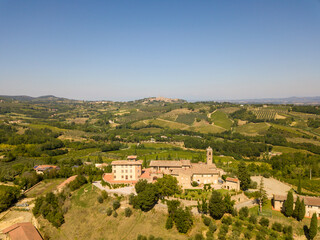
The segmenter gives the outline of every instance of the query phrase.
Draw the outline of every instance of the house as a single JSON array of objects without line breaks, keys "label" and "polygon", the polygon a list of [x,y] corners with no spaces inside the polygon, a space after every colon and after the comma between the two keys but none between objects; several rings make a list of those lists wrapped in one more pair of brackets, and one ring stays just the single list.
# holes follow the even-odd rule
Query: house
[{"label": "house", "polygon": [[43,173],[52,169],[60,170],[58,169],[61,169],[57,166],[51,165],[37,165],[39,166],[35,166],[34,169],[35,170],[37,174],[45,174]]},{"label": "house", "polygon": [[25,222],[23,223],[17,223],[3,230],[2,231],[3,234],[6,234],[6,240],[41,240],[43,239],[35,227],[29,222]]},{"label": "house", "polygon": [[[316,214],[319,219],[320,215],[320,198],[316,197],[304,196],[299,196],[299,197],[301,201],[304,200],[305,208],[305,217],[312,217],[313,213],[317,213]],[[280,195],[273,195],[273,206],[274,210],[281,211],[283,206],[284,201],[286,201],[287,197],[288,196]],[[297,197],[298,196],[294,196],[294,202],[296,201]]]},{"label": "house", "polygon": [[240,191],[240,180],[237,178],[235,178],[227,177],[225,183],[225,185],[224,185],[226,189],[230,190],[234,189],[232,190]]},{"label": "house", "polygon": [[111,184],[116,184],[123,183],[134,184],[138,181],[140,176],[143,174],[142,167],[142,161],[140,160],[136,160],[138,156],[129,156],[128,155],[127,160],[120,160],[114,161],[111,163],[112,167],[112,173],[105,173],[103,176],[103,180]]}]

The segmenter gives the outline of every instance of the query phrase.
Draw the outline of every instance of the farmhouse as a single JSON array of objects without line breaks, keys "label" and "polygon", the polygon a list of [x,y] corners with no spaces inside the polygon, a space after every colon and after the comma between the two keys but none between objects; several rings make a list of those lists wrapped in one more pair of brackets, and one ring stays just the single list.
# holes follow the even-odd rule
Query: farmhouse
[{"label": "farmhouse", "polygon": [[35,227],[29,222],[26,222],[22,223],[17,223],[1,231],[5,234],[6,234],[6,240],[41,240],[43,239]]},{"label": "farmhouse", "polygon": [[60,170],[58,169],[61,169],[57,166],[51,165],[37,165],[39,166],[34,166],[34,170],[35,170],[37,174],[45,174],[43,173],[52,169]]},{"label": "farmhouse", "polygon": [[240,183],[239,179],[235,178],[233,178],[227,177],[225,183],[225,188],[229,190],[233,190],[231,189],[238,191],[240,191]]},{"label": "farmhouse", "polygon": [[142,174],[142,161],[140,160],[136,160],[136,156],[128,156],[128,160],[120,160],[114,161],[111,163],[112,167],[112,173],[105,173],[103,176],[103,180],[110,183],[111,184],[115,184],[124,183],[133,184],[137,182]]},{"label": "farmhouse", "polygon": [[[305,217],[312,217],[313,213],[317,213],[316,214],[319,219],[320,215],[320,198],[316,197],[304,196],[299,196],[300,200],[304,200],[305,207],[306,209],[305,213]],[[276,210],[281,211],[283,206],[284,201],[286,200],[287,196],[279,195],[273,195],[273,208]],[[296,201],[297,196],[294,196],[294,201]]]},{"label": "farmhouse", "polygon": [[190,160],[170,161],[162,161],[154,160],[150,162],[150,174],[153,180],[159,177],[161,177],[165,174],[169,174],[176,177],[179,183],[185,188],[190,187],[192,182],[196,182],[200,185],[201,184],[217,184],[218,180],[221,176],[223,171],[219,169],[217,169],[215,164],[213,164],[212,157],[212,149],[210,146],[207,150],[207,163],[191,163]]}]

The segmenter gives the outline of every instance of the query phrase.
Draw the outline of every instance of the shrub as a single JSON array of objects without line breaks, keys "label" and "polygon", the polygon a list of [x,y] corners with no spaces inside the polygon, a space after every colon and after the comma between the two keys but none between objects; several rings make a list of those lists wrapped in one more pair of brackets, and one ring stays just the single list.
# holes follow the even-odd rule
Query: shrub
[{"label": "shrub", "polygon": [[268,227],[269,225],[269,219],[268,219],[264,217],[262,217],[259,222],[261,226]]},{"label": "shrub", "polygon": [[130,209],[129,207],[125,209],[125,215],[126,217],[130,217],[132,214],[132,212],[131,207]]},{"label": "shrub", "polygon": [[107,209],[107,216],[111,216],[113,211],[112,210],[110,207]]},{"label": "shrub", "polygon": [[209,231],[213,233],[217,230],[217,225],[215,224],[211,221],[210,225],[209,226]]},{"label": "shrub", "polygon": [[117,218],[118,214],[116,211],[114,211],[113,216],[113,217]]},{"label": "shrub", "polygon": [[274,240],[272,239],[277,240],[279,238],[279,234],[276,232],[272,231],[270,234],[269,240]]},{"label": "shrub", "polygon": [[135,196],[133,193],[129,195],[129,205],[134,205],[134,202]]},{"label": "shrub", "polygon": [[289,236],[292,236],[293,232],[293,230],[292,226],[288,225],[289,226],[284,226],[283,229],[283,233]]},{"label": "shrub", "polygon": [[254,225],[253,224],[249,224],[247,228],[248,228],[248,230],[252,231],[254,229]]},{"label": "shrub", "polygon": [[257,216],[252,214],[251,216],[250,214],[249,222],[253,224],[256,224],[257,222]]},{"label": "shrub", "polygon": [[232,224],[232,218],[230,216],[227,216],[223,217],[221,221],[223,224],[230,225]]},{"label": "shrub", "polygon": [[203,216],[203,223],[207,226],[209,226],[212,221],[209,217]]},{"label": "shrub", "polygon": [[248,230],[246,231],[245,231],[244,235],[245,239],[251,239],[252,237],[252,232]]},{"label": "shrub", "polygon": [[242,219],[243,221],[243,219],[248,217],[249,213],[249,211],[248,207],[244,207],[239,210],[239,215],[240,219]]},{"label": "shrub", "polygon": [[278,232],[282,232],[282,228],[283,229],[281,224],[277,222],[274,222],[272,225],[272,229]]},{"label": "shrub", "polygon": [[103,199],[102,196],[98,196],[97,199],[97,200],[101,205],[103,203]]},{"label": "shrub", "polygon": [[113,200],[113,210],[117,210],[120,206],[120,201],[119,200],[115,200],[114,202]]},{"label": "shrub", "polygon": [[173,221],[172,217],[168,216],[168,219],[167,217],[165,228],[168,229],[172,229],[173,225]]},{"label": "shrub", "polygon": [[199,186],[198,182],[194,181],[190,184],[194,187],[195,187]]},{"label": "shrub", "polygon": [[103,199],[107,199],[108,197],[108,193],[106,191],[102,191],[101,195]]}]

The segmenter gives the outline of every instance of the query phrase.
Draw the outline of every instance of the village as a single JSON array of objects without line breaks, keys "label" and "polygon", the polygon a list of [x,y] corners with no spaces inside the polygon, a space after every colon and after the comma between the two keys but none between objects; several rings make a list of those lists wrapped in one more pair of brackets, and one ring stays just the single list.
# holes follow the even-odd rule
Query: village
[{"label": "village", "polygon": [[[189,160],[151,160],[147,168],[142,167],[144,161],[138,160],[138,156],[134,155],[127,156],[127,160],[116,160],[111,162],[112,170],[110,173],[103,173],[101,181],[93,181],[91,186],[106,192],[110,195],[127,197],[132,194],[136,195],[135,186],[139,181],[145,181],[149,183],[154,183],[165,175],[169,175],[176,178],[181,189],[184,192],[191,190],[203,191],[208,188],[214,190],[228,192],[235,203],[234,207],[238,210],[244,207],[252,208],[259,205],[259,199],[249,198],[240,188],[241,181],[235,176],[229,177],[227,172],[221,169],[217,168],[213,161],[213,155],[212,148],[208,147],[206,151],[206,162],[193,163]],[[24,198],[13,207],[0,215],[0,219],[6,219],[6,221],[1,221],[0,228],[1,231],[0,238],[11,240],[34,239],[43,239],[37,230],[39,224],[32,214],[31,211],[34,206],[34,198]],[[288,192],[293,190],[291,186],[273,178],[265,178],[261,176],[251,176],[252,181],[259,182],[263,181],[264,187],[268,197],[271,201],[273,211],[284,211],[284,203],[287,199]],[[298,198],[304,202],[305,206],[305,217],[310,219],[315,212],[320,219],[320,198],[308,196],[300,196],[294,192],[294,202]],[[201,215],[196,208],[199,203],[200,198],[185,198],[181,195],[168,198],[168,200],[176,199],[181,201],[184,206],[189,206],[194,215]],[[33,170],[38,174],[42,175],[52,170],[59,171],[59,167],[55,165],[36,165]],[[55,193],[61,193],[70,183],[76,179],[77,175],[73,175],[51,190]],[[159,202],[155,207],[156,211],[167,212],[167,206]],[[102,169],[108,165],[104,163],[97,163],[94,167]],[[32,192],[41,182],[27,190]],[[15,211],[21,211],[21,214],[11,214]],[[258,190],[252,189],[248,189],[249,192]]]}]

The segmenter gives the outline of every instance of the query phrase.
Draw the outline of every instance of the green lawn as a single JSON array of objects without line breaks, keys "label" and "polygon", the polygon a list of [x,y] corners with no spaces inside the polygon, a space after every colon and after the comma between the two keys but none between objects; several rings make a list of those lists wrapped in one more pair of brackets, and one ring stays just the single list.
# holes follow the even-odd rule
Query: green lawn
[{"label": "green lawn", "polygon": [[249,123],[241,126],[237,126],[236,128],[236,132],[246,135],[253,135],[251,136],[258,135],[262,135],[266,133],[270,126],[269,124],[265,123]]}]

